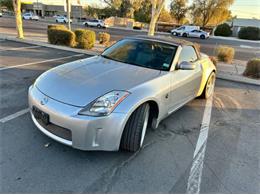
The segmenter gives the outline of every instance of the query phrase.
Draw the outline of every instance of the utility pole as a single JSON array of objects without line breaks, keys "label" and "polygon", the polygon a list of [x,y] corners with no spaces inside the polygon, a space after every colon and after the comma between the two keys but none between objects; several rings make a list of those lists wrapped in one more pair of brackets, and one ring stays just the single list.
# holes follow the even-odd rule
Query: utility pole
[{"label": "utility pole", "polygon": [[67,16],[68,20],[68,26],[69,30],[71,30],[70,17],[71,7],[70,0],[66,0]]}]

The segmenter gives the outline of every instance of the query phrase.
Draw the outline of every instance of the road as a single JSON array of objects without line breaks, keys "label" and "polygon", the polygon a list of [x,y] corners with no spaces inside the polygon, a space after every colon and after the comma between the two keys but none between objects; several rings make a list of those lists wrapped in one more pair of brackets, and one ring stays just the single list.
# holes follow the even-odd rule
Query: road
[{"label": "road", "polygon": [[[194,100],[164,120],[159,126],[157,130],[148,129],[143,148],[134,154],[122,151],[116,152],[90,152],[77,150],[58,143],[44,135],[35,127],[27,110],[27,89],[41,73],[60,64],[88,57],[87,55],[80,55],[76,53],[8,41],[0,40],[0,162],[0,193],[183,193],[187,192],[188,183],[199,184],[200,193],[260,193],[260,172],[259,168],[260,154],[260,134],[259,130],[260,122],[260,88],[255,86],[219,80],[216,83],[210,122],[208,128],[208,136],[205,154],[199,164],[204,162],[204,166],[191,172],[195,161],[193,157],[201,132],[201,125],[207,101],[200,99]],[[198,172],[198,177],[190,179],[193,172]]]},{"label": "road", "polygon": [[[215,39],[217,38],[204,40],[193,38],[180,38],[184,39],[201,44],[201,51],[209,55],[215,55],[216,49],[219,45],[227,45],[232,47],[236,50],[234,59],[240,60],[247,61],[252,58],[260,56],[260,46],[259,42],[243,42],[231,40]],[[36,40],[40,40],[41,39],[46,41],[47,39],[46,30],[49,23],[40,21],[23,21],[24,27],[25,36],[32,37]],[[135,30],[126,30],[110,28],[105,29],[87,28],[96,31],[96,33],[105,31],[111,34],[111,39],[116,41],[124,37],[131,36],[146,34],[146,32]],[[9,34],[16,34],[15,23],[14,18],[7,17],[9,18],[2,17],[0,20],[0,33]],[[72,29],[81,28],[85,28],[87,27],[83,26],[72,24]]]}]

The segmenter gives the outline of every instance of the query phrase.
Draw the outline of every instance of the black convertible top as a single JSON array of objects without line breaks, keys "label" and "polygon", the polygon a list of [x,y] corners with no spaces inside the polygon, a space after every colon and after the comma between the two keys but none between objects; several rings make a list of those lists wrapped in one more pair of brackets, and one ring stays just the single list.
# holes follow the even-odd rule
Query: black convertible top
[{"label": "black convertible top", "polygon": [[150,40],[153,41],[157,41],[164,42],[170,44],[177,45],[175,46],[189,45],[194,46],[194,43],[182,39],[174,38],[171,36],[155,36],[141,35],[137,35],[139,36],[135,36],[135,38],[142,39]]}]

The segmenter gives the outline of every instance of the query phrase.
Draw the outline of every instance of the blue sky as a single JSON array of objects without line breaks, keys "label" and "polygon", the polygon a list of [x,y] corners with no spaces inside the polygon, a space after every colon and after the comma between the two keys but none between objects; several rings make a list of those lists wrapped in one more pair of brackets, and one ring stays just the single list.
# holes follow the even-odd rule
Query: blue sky
[{"label": "blue sky", "polygon": [[[231,6],[232,16],[237,15],[238,18],[256,18],[260,19],[260,0],[235,0],[234,4]],[[103,1],[101,0],[85,0],[86,1],[90,4],[99,4]],[[169,6],[171,0],[166,0],[166,6]],[[191,4],[193,0],[189,0],[189,4]]]}]

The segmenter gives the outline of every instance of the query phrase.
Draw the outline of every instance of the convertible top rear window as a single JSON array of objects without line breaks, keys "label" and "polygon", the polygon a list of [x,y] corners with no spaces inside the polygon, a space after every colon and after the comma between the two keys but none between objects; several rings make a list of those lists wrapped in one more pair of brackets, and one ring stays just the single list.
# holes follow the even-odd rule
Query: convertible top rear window
[{"label": "convertible top rear window", "polygon": [[125,63],[144,67],[153,69],[162,70],[169,70],[177,49],[177,46],[172,45],[155,41],[135,39],[123,39],[115,44],[111,47],[104,51],[101,56],[106,58]]}]

